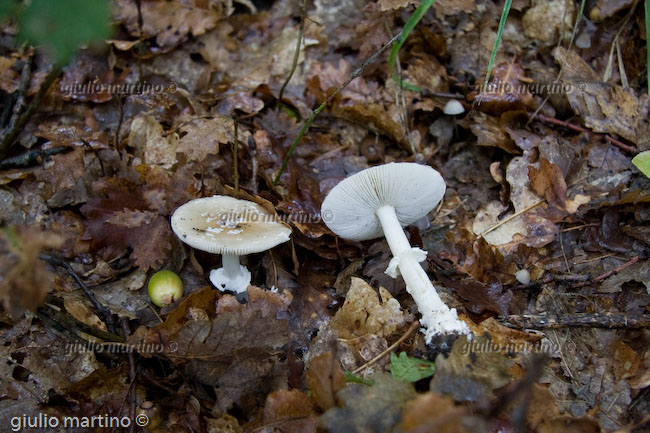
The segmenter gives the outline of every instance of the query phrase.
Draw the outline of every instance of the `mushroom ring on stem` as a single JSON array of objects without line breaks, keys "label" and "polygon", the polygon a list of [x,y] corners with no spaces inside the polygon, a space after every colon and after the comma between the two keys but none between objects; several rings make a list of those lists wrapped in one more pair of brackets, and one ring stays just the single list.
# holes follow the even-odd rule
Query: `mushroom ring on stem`
[{"label": "mushroom ring on stem", "polygon": [[430,343],[433,336],[452,334],[469,334],[469,329],[466,323],[458,319],[456,310],[448,308],[441,299],[426,273],[419,263],[426,259],[426,251],[411,247],[402,227],[422,218],[439,203],[444,195],[446,187],[441,175],[434,168],[414,163],[390,163],[365,169],[345,179],[332,189],[323,202],[320,215],[327,215],[326,225],[337,235],[345,239],[361,241],[385,236],[393,256],[386,273],[394,278],[401,274],[406,284],[406,288],[415,301],[422,316],[421,322],[426,341]]},{"label": "mushroom ring on stem", "polygon": [[291,229],[284,223],[278,220],[277,216],[256,203],[227,196],[216,195],[211,197],[195,199],[177,208],[171,218],[172,231],[184,242],[194,248],[211,253],[222,253],[222,268],[214,269],[210,272],[210,280],[214,286],[221,290],[228,290],[238,293],[246,292],[251,280],[251,274],[239,261],[239,256],[265,251],[289,240]]}]

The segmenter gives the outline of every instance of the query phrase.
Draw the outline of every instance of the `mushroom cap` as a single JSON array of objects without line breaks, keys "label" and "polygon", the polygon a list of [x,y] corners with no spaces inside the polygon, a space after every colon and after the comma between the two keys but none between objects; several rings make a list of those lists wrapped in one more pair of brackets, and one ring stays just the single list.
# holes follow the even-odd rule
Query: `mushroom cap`
[{"label": "mushroom cap", "polygon": [[465,112],[465,109],[462,104],[458,101],[454,99],[450,99],[446,104],[443,110],[444,114],[449,115],[457,115],[461,114]]},{"label": "mushroom cap", "polygon": [[388,205],[393,206],[400,224],[405,226],[424,216],[440,202],[444,195],[446,187],[442,176],[433,168],[415,163],[390,163],[369,168],[355,174],[343,180],[332,189],[323,202],[321,209],[321,215],[327,226],[336,234],[345,239],[359,241],[377,238],[383,236],[383,230],[375,212],[378,208]]},{"label": "mushroom cap", "polygon": [[239,255],[243,255],[265,251],[289,240],[291,229],[285,224],[279,221],[277,215],[272,214],[256,203],[227,196],[216,195],[211,197],[195,199],[177,208],[171,218],[171,227],[175,234],[184,242],[196,249],[212,253]]}]

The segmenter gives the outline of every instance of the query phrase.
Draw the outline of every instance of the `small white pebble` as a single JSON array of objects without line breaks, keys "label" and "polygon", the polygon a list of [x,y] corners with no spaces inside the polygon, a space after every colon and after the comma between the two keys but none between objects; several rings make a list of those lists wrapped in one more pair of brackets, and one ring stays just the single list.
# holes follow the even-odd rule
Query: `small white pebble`
[{"label": "small white pebble", "polygon": [[531,280],[529,271],[525,269],[520,269],[522,270],[517,271],[515,275],[515,276],[519,283],[524,284],[522,285],[527,285],[529,284]]},{"label": "small white pebble", "polygon": [[454,99],[450,99],[446,104],[443,111],[445,115],[456,115],[461,114],[465,112],[465,110],[462,104],[458,101]]}]

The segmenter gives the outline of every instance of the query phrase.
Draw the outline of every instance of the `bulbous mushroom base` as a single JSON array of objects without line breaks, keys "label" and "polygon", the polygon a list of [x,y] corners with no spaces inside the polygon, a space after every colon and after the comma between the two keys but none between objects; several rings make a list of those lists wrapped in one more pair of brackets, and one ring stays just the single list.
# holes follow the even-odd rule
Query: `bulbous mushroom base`
[{"label": "bulbous mushroom base", "polygon": [[421,315],[420,324],[422,325],[421,332],[424,334],[426,343],[430,344],[433,337],[441,335],[465,335],[470,334],[470,330],[467,324],[458,318],[456,308],[435,311],[433,310],[428,310],[419,307]]},{"label": "bulbous mushroom base", "polygon": [[225,268],[211,269],[209,277],[210,281],[215,287],[221,291],[228,290],[237,293],[241,293],[246,292],[251,280],[251,273],[243,266],[239,264],[239,272],[233,277],[227,276]]}]

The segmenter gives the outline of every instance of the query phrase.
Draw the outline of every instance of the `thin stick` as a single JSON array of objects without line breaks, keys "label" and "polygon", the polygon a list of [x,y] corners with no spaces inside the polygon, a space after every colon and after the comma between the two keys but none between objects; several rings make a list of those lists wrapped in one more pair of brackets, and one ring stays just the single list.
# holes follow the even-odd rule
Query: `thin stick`
[{"label": "thin stick", "polygon": [[577,283],[571,286],[573,288],[577,288],[589,285],[590,284],[599,282],[615,274],[636,263],[639,261],[639,257],[635,256],[627,262],[617,267],[594,278],[591,282],[587,282]]},{"label": "thin stick", "polygon": [[300,16],[299,29],[296,47],[294,54],[293,60],[292,67],[289,74],[287,78],[283,84],[280,90],[278,98],[278,106],[282,105],[282,100],[284,91],[291,79],[296,70],[299,58],[300,50],[304,34],[305,21],[306,11],[306,0],[300,0]]},{"label": "thin stick", "polygon": [[295,139],[293,141],[284,159],[281,167],[273,182],[274,186],[278,184],[280,178],[287,166],[292,154],[300,141],[318,114],[353,80],[359,77],[365,68],[375,60],[394,42],[401,36],[398,34],[376,52],[368,59],[362,63],[360,67],[356,69],[346,81],[340,86],[322,103],[316,108],[305,122]]},{"label": "thin stick", "polygon": [[[565,127],[565,128],[573,130],[577,132],[586,133],[594,133],[587,129],[577,125],[572,124],[568,122],[553,118],[548,117],[540,113],[536,115],[541,121]],[[627,152],[634,154],[636,154],[640,151],[638,149],[632,146],[626,144],[612,137],[608,134],[603,134],[605,139],[612,144]]]},{"label": "thin stick", "polygon": [[384,351],[360,367],[354,370],[352,374],[357,374],[369,367],[376,362],[385,356],[390,353],[412,334],[413,331],[419,327],[419,321],[414,321],[411,325],[404,335],[403,335],[392,345]]},{"label": "thin stick", "polygon": [[591,227],[598,227],[601,225],[597,223],[588,223],[586,224],[581,225],[565,228],[560,231],[561,232],[567,232],[580,229]]},{"label": "thin stick", "polygon": [[69,264],[65,261],[57,257],[47,254],[41,254],[40,258],[54,265],[63,267],[76,282],[91,302],[97,311],[99,316],[106,325],[109,332],[113,334],[116,334],[115,326],[112,317],[111,311],[105,307],[98,301],[94,295],[78,276]]},{"label": "thin stick", "polygon": [[36,95],[29,105],[27,109],[22,115],[18,116],[18,112],[14,113],[16,121],[13,123],[13,117],[10,125],[3,133],[0,139],[0,160],[4,159],[7,152],[27,122],[36,111],[51,85],[59,74],[61,70],[61,68],[55,65],[50,70],[44,79]]},{"label": "thin stick", "polygon": [[527,212],[541,204],[545,202],[545,199],[543,199],[523,209],[504,219],[488,229],[483,232],[479,235],[479,238],[483,237],[487,234],[491,232],[510,221],[524,213]]},{"label": "thin stick", "polygon": [[138,60],[138,74],[139,72],[138,80],[142,81],[143,76],[142,65],[142,58],[144,41],[143,24],[143,19],[141,7],[141,0],[135,0],[136,7],[137,11],[137,21],[139,32],[138,54],[137,52]]},{"label": "thin stick", "polygon": [[646,328],[650,327],[650,319],[647,315],[616,312],[610,313],[574,313],[554,315],[553,314],[535,315],[511,315],[499,318],[506,326],[516,328],[543,329],[554,329],[568,327],[579,327],[616,328]]},{"label": "thin stick", "polygon": [[[135,390],[137,377],[134,352],[130,350],[128,353],[129,367],[129,375],[130,385],[127,394],[129,401],[129,415],[130,419],[135,419],[136,401],[136,395]],[[128,318],[121,316],[120,321],[121,329],[125,340],[129,337],[130,331],[128,325]],[[133,433],[134,429],[133,424],[130,424],[129,433]]]},{"label": "thin stick", "polygon": [[233,149],[233,153],[234,175],[233,173],[234,182],[235,196],[238,197],[239,195],[239,183],[238,160],[238,149],[239,145],[238,138],[238,117],[235,113],[234,118],[234,138]]}]

